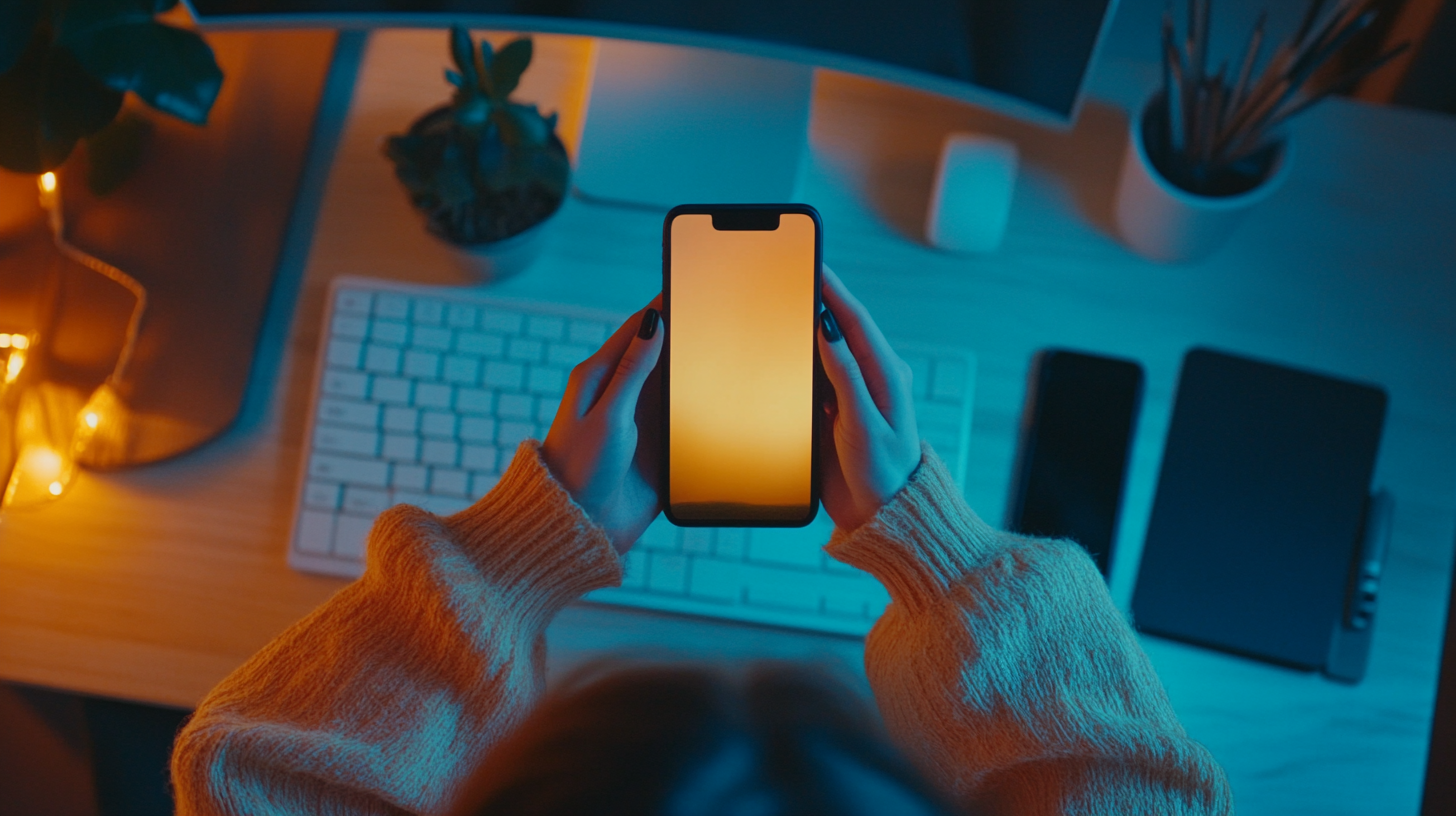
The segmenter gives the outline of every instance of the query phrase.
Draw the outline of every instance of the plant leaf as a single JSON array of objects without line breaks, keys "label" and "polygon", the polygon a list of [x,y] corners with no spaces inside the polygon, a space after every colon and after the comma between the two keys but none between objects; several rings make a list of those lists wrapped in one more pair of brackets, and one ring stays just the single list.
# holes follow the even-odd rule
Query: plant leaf
[{"label": "plant leaf", "polygon": [[86,71],[68,50],[53,46],[42,37],[35,37],[9,72],[0,76],[0,125],[0,165],[18,172],[37,173],[55,168],[68,157],[78,140],[105,127],[116,115],[122,104],[123,94],[99,82]]},{"label": "plant leaf", "polygon": [[34,31],[42,9],[42,0],[2,0],[0,4],[0,75],[9,70],[21,56],[30,40]]},{"label": "plant leaf", "polygon": [[129,18],[114,25],[93,26],[82,35],[64,36],[59,40],[93,76],[117,91],[133,91],[152,107],[193,124],[204,124],[221,87],[223,76],[210,47],[197,33],[159,23],[147,17],[140,20]]},{"label": "plant leaf", "polygon": [[475,65],[474,51],[468,31],[461,26],[457,24],[450,27],[450,46],[452,58],[461,75],[470,86],[478,85],[479,80]]},{"label": "plant leaf", "polygon": [[503,100],[515,90],[533,55],[533,46],[531,38],[520,38],[509,43],[498,52],[491,67],[490,72],[494,87],[494,95]]},{"label": "plant leaf", "polygon": [[465,81],[461,74],[453,70],[447,69],[445,71],[445,76],[448,82],[457,88],[463,88]]}]

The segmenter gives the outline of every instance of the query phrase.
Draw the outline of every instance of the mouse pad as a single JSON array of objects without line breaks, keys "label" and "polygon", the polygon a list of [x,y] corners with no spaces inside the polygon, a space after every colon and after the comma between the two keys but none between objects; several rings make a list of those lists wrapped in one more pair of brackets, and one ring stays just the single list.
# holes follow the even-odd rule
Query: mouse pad
[{"label": "mouse pad", "polygon": [[1386,393],[1380,388],[1203,349],[1194,349],[1185,356],[1133,601],[1135,623],[1143,631],[1297,667],[1317,670],[1325,664],[1333,629],[1341,617],[1386,410]]}]

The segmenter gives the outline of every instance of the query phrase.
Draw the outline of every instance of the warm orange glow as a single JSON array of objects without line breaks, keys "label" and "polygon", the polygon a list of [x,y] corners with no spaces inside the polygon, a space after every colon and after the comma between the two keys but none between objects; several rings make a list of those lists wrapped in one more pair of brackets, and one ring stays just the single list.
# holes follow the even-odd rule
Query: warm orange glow
[{"label": "warm orange glow", "polygon": [[60,496],[63,490],[63,484],[59,481],[52,481],[47,489],[52,496]]},{"label": "warm orange glow", "polygon": [[17,346],[9,353],[5,368],[4,377],[4,382],[7,384],[14,382],[18,377],[24,367],[26,360],[26,353]]},{"label": "warm orange glow", "polygon": [[0,349],[9,348],[14,348],[23,350],[29,347],[29,339],[26,335],[17,333],[13,334],[0,333]]},{"label": "warm orange glow", "polygon": [[83,415],[83,419],[87,427],[91,429],[97,429],[99,422],[99,416],[93,411],[88,411]]},{"label": "warm orange glow", "polygon": [[805,214],[784,214],[777,231],[717,231],[710,215],[679,215],[672,221],[671,264],[669,505],[679,518],[802,518],[809,508],[812,468],[815,222]]},{"label": "warm orange glow", "polygon": [[45,172],[39,178],[40,188],[45,192],[50,193],[55,191],[57,186],[57,180],[56,175],[52,172]]}]

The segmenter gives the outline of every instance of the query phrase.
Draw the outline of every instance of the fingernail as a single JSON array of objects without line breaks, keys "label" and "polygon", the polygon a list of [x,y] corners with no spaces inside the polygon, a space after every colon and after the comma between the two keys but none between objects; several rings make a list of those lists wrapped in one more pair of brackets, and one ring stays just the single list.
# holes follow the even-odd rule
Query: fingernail
[{"label": "fingernail", "polygon": [[842,340],[842,333],[829,308],[825,307],[821,313],[821,329],[826,340],[832,343]]},{"label": "fingernail", "polygon": [[660,313],[655,308],[648,308],[644,314],[638,332],[638,337],[645,340],[650,339],[655,335],[660,321]]}]

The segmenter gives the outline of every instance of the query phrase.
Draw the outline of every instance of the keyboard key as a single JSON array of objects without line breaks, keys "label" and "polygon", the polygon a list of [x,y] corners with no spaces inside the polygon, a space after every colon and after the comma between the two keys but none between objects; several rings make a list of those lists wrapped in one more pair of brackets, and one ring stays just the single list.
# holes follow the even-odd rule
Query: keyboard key
[{"label": "keyboard key", "polygon": [[417,348],[441,351],[450,351],[452,340],[452,331],[446,328],[423,326],[415,326],[413,332],[411,345]]},{"label": "keyboard key", "polygon": [[332,319],[331,328],[331,334],[335,337],[360,341],[366,339],[368,334],[369,322],[367,318],[355,315],[335,313]]},{"label": "keyboard key", "polygon": [[421,418],[421,432],[423,436],[432,437],[454,438],[456,430],[456,418],[454,414],[435,411],[425,411]]},{"label": "keyboard key", "polygon": [[409,338],[409,329],[408,324],[390,320],[381,320],[377,319],[371,322],[370,339],[377,343],[395,346],[404,346]]},{"label": "keyboard key", "polygon": [[547,351],[547,362],[554,366],[566,369],[572,368],[590,356],[592,349],[582,345],[566,344],[551,344]]},{"label": "keyboard key", "polygon": [[713,528],[697,527],[682,528],[681,535],[682,551],[691,555],[707,555],[713,553]]},{"label": "keyboard key", "polygon": [[315,428],[313,443],[314,449],[335,453],[342,453],[368,457],[376,456],[379,446],[379,434],[374,431],[355,430],[318,423]]},{"label": "keyboard key", "polygon": [[371,403],[325,397],[319,400],[318,418],[335,424],[363,428],[377,428],[380,421],[380,406]]},{"label": "keyboard key", "polygon": [[328,555],[333,537],[334,513],[306,510],[301,513],[296,538],[296,549],[300,552],[312,555]]},{"label": "keyboard key", "polygon": [[400,464],[393,468],[392,486],[398,490],[418,491],[422,492],[426,490],[428,475],[428,470],[425,466]]},{"label": "keyboard key", "polygon": [[326,357],[328,365],[348,369],[358,369],[362,348],[362,344],[356,341],[341,339],[334,339],[329,341]]},{"label": "keyboard key", "polygon": [[668,551],[676,551],[678,547],[677,539],[678,528],[670,523],[665,516],[660,516],[650,524],[639,539],[638,546],[649,550]]},{"label": "keyboard key", "polygon": [[415,298],[413,304],[413,311],[412,318],[414,323],[430,326],[437,326],[443,323],[444,317],[444,305],[441,301],[425,298]]},{"label": "keyboard key", "polygon": [[511,419],[534,419],[534,398],[528,395],[504,393],[497,399],[496,415],[502,418]]},{"label": "keyboard key", "polygon": [[917,427],[927,428],[932,427],[948,430],[954,434],[958,434],[963,416],[963,406],[959,404],[953,404],[924,401],[920,401],[915,404]]},{"label": "keyboard key", "polygon": [[498,482],[499,476],[495,474],[478,472],[471,475],[471,485],[470,496],[474,499],[478,499],[486,495]]},{"label": "keyboard key", "polygon": [[601,345],[608,335],[608,327],[604,324],[592,321],[573,320],[569,326],[568,337],[570,342],[595,348]]},{"label": "keyboard key", "polygon": [[456,348],[460,353],[491,359],[501,358],[504,354],[505,340],[501,335],[469,332],[462,332],[457,339]]},{"label": "keyboard key", "polygon": [[412,434],[418,429],[419,410],[411,407],[396,407],[392,406],[384,408],[383,427],[387,430]]},{"label": "keyboard key", "polygon": [[339,371],[326,371],[323,376],[321,390],[326,394],[337,396],[362,399],[365,395],[368,387],[368,376],[362,373]]},{"label": "keyboard key", "polygon": [[938,400],[957,401],[961,400],[964,395],[968,371],[966,364],[962,361],[944,359],[936,362],[933,372],[930,393],[931,397]]},{"label": "keyboard key", "polygon": [[502,449],[514,452],[520,443],[535,436],[534,425],[527,423],[508,421],[503,421],[498,425],[496,442]]},{"label": "keyboard key", "polygon": [[428,495],[420,506],[424,509],[439,516],[449,516],[471,507],[472,502],[466,499],[440,495]]},{"label": "keyboard key", "polygon": [[364,363],[363,368],[368,371],[383,374],[399,374],[401,358],[400,349],[371,343],[365,347]]},{"label": "keyboard key", "polygon": [[458,445],[455,441],[432,440],[425,440],[421,449],[421,461],[430,464],[448,466],[452,467],[456,464],[458,456]]},{"label": "keyboard key", "polygon": [[434,380],[439,377],[440,355],[431,352],[413,351],[405,352],[403,363],[403,373],[407,376],[418,379]]},{"label": "keyboard key", "polygon": [[380,402],[408,405],[411,401],[412,381],[405,379],[380,376],[373,379],[370,392],[373,400]]},{"label": "keyboard key", "polygon": [[386,434],[383,440],[381,456],[386,459],[397,462],[413,462],[418,460],[419,442],[418,438],[412,435],[402,434]]},{"label": "keyboard key", "polygon": [[367,537],[373,523],[373,518],[344,514],[339,516],[336,522],[334,538],[334,552],[336,556],[363,562]]},{"label": "keyboard key", "polygon": [[539,315],[533,315],[528,318],[526,332],[528,336],[544,340],[561,340],[565,334],[565,321],[562,317]]},{"label": "keyboard key", "polygon": [[746,554],[748,534],[748,530],[741,528],[720,528],[716,537],[716,554],[718,558],[728,560],[742,560]]},{"label": "keyboard key", "polygon": [[478,382],[479,365],[478,360],[472,357],[466,357],[455,355],[449,355],[444,358],[444,368],[443,379],[450,382],[466,385],[474,385]]},{"label": "keyboard key", "polygon": [[564,391],[566,376],[563,370],[538,366],[532,366],[529,375],[528,390],[533,393],[554,396],[560,396]]},{"label": "keyboard key", "polygon": [[708,558],[694,558],[691,563],[688,592],[692,596],[720,602],[735,603],[741,602],[743,581],[738,563],[726,561],[720,561]]},{"label": "keyboard key", "polygon": [[431,470],[430,485],[430,493],[435,494],[442,494],[463,496],[467,494],[469,475],[466,471],[440,468],[435,468]]},{"label": "keyboard key", "polygon": [[820,604],[820,596],[801,586],[772,582],[774,583],[750,584],[747,588],[746,598],[749,605],[775,607],[804,612],[818,612]]},{"label": "keyboard key", "polygon": [[340,485],[331,483],[311,481],[306,482],[305,493],[305,504],[310,507],[323,510],[333,510],[338,508],[340,497]]},{"label": "keyboard key", "polygon": [[464,445],[461,452],[460,466],[474,470],[492,472],[497,469],[498,456],[497,449],[490,445]]},{"label": "keyboard key", "polygon": [[449,385],[433,383],[418,383],[415,387],[414,404],[419,407],[447,409],[451,408],[453,387]]},{"label": "keyboard key", "polygon": [[826,613],[840,616],[859,618],[864,617],[866,604],[864,599],[859,596],[836,593],[827,593],[824,597],[824,608]]},{"label": "keyboard key", "polygon": [[756,528],[751,531],[749,538],[748,556],[750,560],[762,563],[796,567],[817,570],[822,562],[821,548],[823,541],[806,536],[802,531],[790,528]]},{"label": "keyboard key", "polygon": [[506,358],[511,360],[532,363],[541,361],[543,351],[543,343],[538,340],[534,340],[517,337],[512,337],[507,344]]},{"label": "keyboard key", "polygon": [[373,311],[376,316],[401,320],[407,319],[409,312],[409,299],[402,295],[385,292],[375,294]]},{"label": "keyboard key", "polygon": [[343,506],[346,511],[361,514],[376,515],[391,506],[389,492],[382,490],[349,485],[344,491]]},{"label": "keyboard key", "polygon": [[461,439],[470,442],[489,443],[495,441],[496,433],[496,420],[492,418],[476,417],[462,417],[460,422],[459,435]]},{"label": "keyboard key", "polygon": [[648,588],[656,592],[682,594],[686,589],[687,558],[677,554],[654,552],[649,555]]},{"label": "keyboard key", "polygon": [[646,554],[642,551],[634,549],[628,552],[625,558],[622,587],[632,589],[644,588],[646,584],[647,558]]},{"label": "keyboard key", "polygon": [[338,289],[335,296],[335,311],[351,315],[366,316],[371,312],[373,297],[371,292],[348,289]]},{"label": "keyboard key", "polygon": [[450,304],[447,309],[446,322],[448,326],[458,329],[471,329],[475,327],[477,318],[477,310],[473,306],[462,304]]},{"label": "keyboard key", "polygon": [[492,414],[494,404],[492,392],[482,389],[460,388],[457,395],[456,408],[463,413]]},{"label": "keyboard key", "polygon": [[535,418],[538,422],[543,423],[549,428],[554,419],[560,404],[560,399],[544,397],[539,399]]},{"label": "keyboard key", "polygon": [[522,365],[514,363],[495,361],[486,362],[484,385],[496,389],[512,391],[521,391],[524,380],[525,369]]},{"label": "keyboard key", "polygon": [[487,308],[483,309],[480,319],[480,325],[483,330],[507,334],[519,334],[523,323],[523,316],[518,313],[502,311]]},{"label": "keyboard key", "polygon": [[387,462],[318,453],[314,453],[310,458],[309,477],[322,480],[382,487],[387,484],[389,466]]}]

